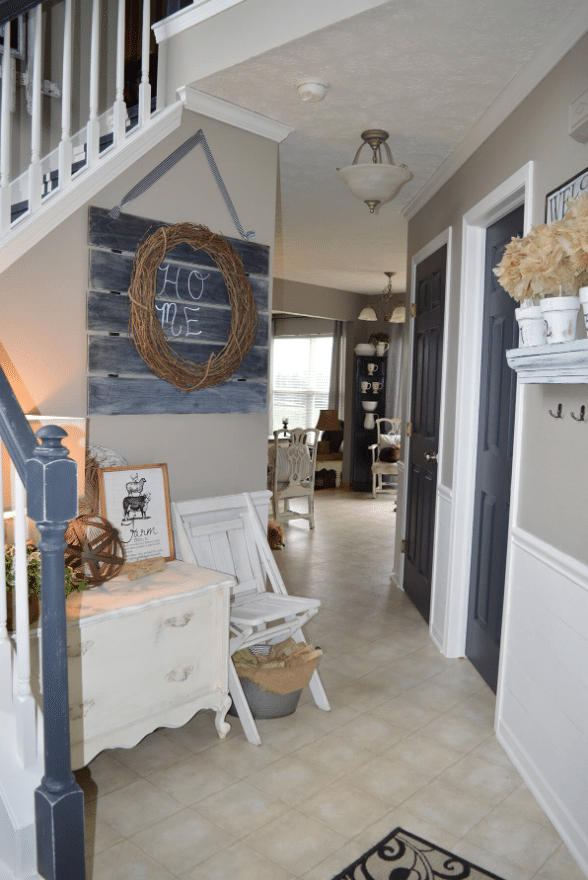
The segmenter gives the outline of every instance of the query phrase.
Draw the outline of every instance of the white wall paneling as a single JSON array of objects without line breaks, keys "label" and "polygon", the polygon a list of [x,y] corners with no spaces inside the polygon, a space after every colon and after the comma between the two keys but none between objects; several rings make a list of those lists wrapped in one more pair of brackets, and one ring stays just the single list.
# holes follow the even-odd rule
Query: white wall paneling
[{"label": "white wall paneling", "polygon": [[586,764],[569,762],[569,753],[585,757],[588,752],[588,690],[585,673],[588,663],[588,567],[516,527],[512,531],[510,555],[510,588],[504,616],[502,655],[496,730],[498,738],[582,868],[588,876],[588,814],[586,810]]}]

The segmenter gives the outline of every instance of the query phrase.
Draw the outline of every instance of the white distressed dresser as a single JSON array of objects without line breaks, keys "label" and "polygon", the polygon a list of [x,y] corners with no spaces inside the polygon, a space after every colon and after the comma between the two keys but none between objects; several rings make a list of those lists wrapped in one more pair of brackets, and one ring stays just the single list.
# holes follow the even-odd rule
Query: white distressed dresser
[{"label": "white distressed dresser", "polygon": [[[231,575],[173,560],[163,571],[132,582],[121,575],[98,587],[68,596],[66,602],[72,768],[84,766],[104,748],[131,747],[160,726],[176,727],[185,723],[199,710],[209,708],[216,710],[216,728],[221,738],[231,729],[224,717],[231,703],[228,690],[229,595],[235,580]],[[40,633],[37,629],[37,638],[32,639],[32,687],[39,697],[38,640]]]}]

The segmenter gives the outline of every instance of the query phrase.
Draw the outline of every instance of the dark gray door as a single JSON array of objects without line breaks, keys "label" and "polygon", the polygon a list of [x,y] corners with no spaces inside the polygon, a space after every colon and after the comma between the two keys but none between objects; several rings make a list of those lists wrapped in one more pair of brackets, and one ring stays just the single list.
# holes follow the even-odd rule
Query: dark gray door
[{"label": "dark gray door", "polygon": [[414,327],[411,415],[412,431],[408,461],[407,509],[406,530],[406,554],[404,574],[404,590],[428,623],[430,613],[431,589],[437,478],[437,462],[442,371],[443,332],[447,249],[445,245],[417,266],[416,277],[416,315]]},{"label": "dark gray door", "polygon": [[514,315],[515,302],[500,285],[492,271],[501,258],[505,247],[513,236],[522,236],[524,208],[522,206],[487,229],[480,402],[470,594],[466,646],[466,655],[491,688],[496,692],[500,643],[510,500],[514,420],[516,393],[516,373],[507,366],[505,351],[517,345],[517,327]]}]

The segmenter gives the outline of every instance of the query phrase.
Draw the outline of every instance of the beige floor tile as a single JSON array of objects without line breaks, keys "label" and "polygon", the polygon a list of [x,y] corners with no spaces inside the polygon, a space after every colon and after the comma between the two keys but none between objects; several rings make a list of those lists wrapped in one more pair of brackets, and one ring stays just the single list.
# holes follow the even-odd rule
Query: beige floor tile
[{"label": "beige floor tile", "polygon": [[281,753],[266,743],[261,747],[253,745],[246,740],[243,734],[211,748],[206,751],[206,759],[238,778],[243,778],[251,773],[276,761],[281,757]]},{"label": "beige floor tile", "polygon": [[222,769],[202,755],[196,755],[186,761],[175,764],[148,777],[149,782],[161,789],[185,806],[189,806],[231,785],[237,781],[238,777]]},{"label": "beige floor tile", "polygon": [[246,778],[247,782],[292,807],[307,799],[320,790],[334,782],[336,777],[317,767],[300,760],[294,756],[288,755],[264,769],[257,771]]},{"label": "beige floor tile", "polygon": [[447,745],[463,754],[470,752],[479,744],[492,735],[488,729],[464,719],[445,713],[419,730],[422,736],[443,745]]},{"label": "beige floor tile", "polygon": [[320,710],[313,701],[303,705],[297,711],[298,717],[320,734],[324,734],[336,730],[337,728],[358,717],[360,713],[350,707],[338,704],[329,690],[327,693],[331,707],[329,711]]},{"label": "beige floor tile", "polygon": [[409,732],[414,732],[421,729],[440,716],[439,710],[429,707],[420,706],[410,699],[409,693],[404,693],[375,707],[370,713],[374,715],[404,728]]},{"label": "beige floor tile", "polygon": [[124,841],[100,853],[95,857],[92,868],[92,876],[87,880],[140,880],[173,880],[174,875],[158,863],[149,857],[130,841]]},{"label": "beige floor tile", "polygon": [[379,755],[393,744],[401,740],[407,736],[407,731],[397,725],[392,724],[370,713],[366,713],[338,728],[336,735]]},{"label": "beige floor tile", "polygon": [[124,788],[99,798],[97,808],[97,816],[126,838],[154,824],[164,818],[179,812],[184,807],[181,803],[162,791],[145,779],[141,779]]},{"label": "beige floor tile", "polygon": [[436,779],[421,789],[405,801],[402,806],[407,810],[435,826],[438,826],[461,838],[491,811],[491,806],[476,795],[459,790],[445,782]]},{"label": "beige floor tile", "polygon": [[508,768],[512,767],[512,763],[506,752],[498,741],[495,735],[491,735],[472,750],[472,754],[481,757],[490,762]]},{"label": "beige floor tile", "polygon": [[328,857],[303,874],[298,876],[298,880],[328,880],[340,873],[362,855],[365,850],[360,842],[356,838],[343,846]]},{"label": "beige floor tile", "polygon": [[282,801],[246,781],[240,781],[194,804],[193,810],[232,834],[238,840],[281,815],[288,810],[288,806]]},{"label": "beige floor tile", "polygon": [[502,806],[510,810],[514,813],[520,815],[551,828],[553,827],[551,822],[540,806],[535,798],[523,782],[502,802]]},{"label": "beige floor tile", "polygon": [[287,871],[243,843],[237,842],[204,862],[192,871],[182,875],[181,880],[229,880],[234,877],[240,880],[296,880],[295,875]]},{"label": "beige floor tile", "polygon": [[236,838],[188,807],[182,811],[133,836],[132,842],[150,857],[162,865],[174,875],[183,873],[234,843]]},{"label": "beige floor tile", "polygon": [[[529,868],[523,868],[505,860],[494,854],[481,849],[468,842],[467,838],[457,843],[452,851],[457,855],[461,856],[477,866],[493,873],[508,880],[531,880],[534,876],[534,872]],[[560,876],[556,880],[564,880],[564,876]]]},{"label": "beige floor tile", "polygon": [[467,835],[467,841],[484,850],[494,854],[523,868],[528,868],[536,872],[540,869],[550,856],[554,854],[561,842],[557,833],[544,825],[514,814],[500,805],[480,821]]},{"label": "beige floor tile", "polygon": [[[215,726],[215,712],[211,710],[204,710],[199,712],[183,726],[176,728],[164,728],[159,731],[161,735],[179,744],[192,753],[199,753],[217,744],[221,741]],[[227,715],[226,720],[231,725],[231,729],[225,737],[223,741],[241,733],[241,728],[239,724],[235,724],[235,719]]]},{"label": "beige floor tile", "polygon": [[406,766],[383,757],[378,756],[360,767],[346,778],[353,785],[393,806],[398,805],[431,781],[431,777]]},{"label": "beige floor tile", "polygon": [[367,749],[345,740],[335,734],[328,733],[314,742],[296,751],[293,755],[300,760],[310,764],[338,778],[350,772],[373,757],[372,753]]},{"label": "beige floor tile", "polygon": [[537,875],[537,880],[584,880],[585,875],[562,843],[541,868]]},{"label": "beige floor tile", "polygon": [[299,877],[339,849],[347,842],[345,837],[324,825],[313,820],[296,810],[290,811],[244,839],[245,843],[294,875]]},{"label": "beige floor tile", "polygon": [[100,852],[120,842],[124,839],[122,835],[94,814],[88,814],[87,809],[85,812],[85,835],[86,851],[96,853]]},{"label": "beige floor tile", "polygon": [[478,692],[458,703],[452,707],[452,713],[457,716],[465,718],[470,721],[481,726],[494,730],[495,708],[495,699],[489,699],[488,695],[486,691]]},{"label": "beige floor tile", "polygon": [[[91,761],[88,767],[83,769],[89,772],[92,786],[94,790],[94,796],[100,797],[118,789],[123,788],[131,783],[140,779],[140,775],[115,759],[109,751],[104,751]],[[86,800],[87,794],[86,786],[82,784]],[[76,771],[76,776],[80,775],[80,771]]]},{"label": "beige floor tile", "polygon": [[[263,744],[267,744],[282,754],[288,754],[311,742],[320,737],[320,733],[305,721],[297,712],[292,715],[281,718],[262,720],[257,721],[258,730]],[[308,688],[307,691],[308,702],[315,711],[322,712],[316,705]]]},{"label": "beige floor tile", "polygon": [[146,737],[132,749],[115,749],[110,752],[111,756],[141,776],[145,776],[191,757],[192,752],[177,742],[165,737],[162,731],[158,730]]},{"label": "beige floor tile", "polygon": [[339,780],[298,805],[297,809],[312,819],[325,825],[348,838],[353,837],[389,812],[390,804],[350,784],[345,780]]},{"label": "beige floor tile", "polygon": [[433,778],[439,775],[445,770],[460,759],[460,753],[449,747],[425,738],[416,733],[407,736],[384,752],[385,757],[404,764],[428,775]]},{"label": "beige floor tile", "polygon": [[440,779],[466,792],[473,791],[479,797],[494,805],[499,804],[515,790],[521,783],[521,777],[514,768],[504,768],[490,763],[479,757],[469,754],[459,760],[441,774]]},{"label": "beige floor tile", "polygon": [[445,829],[433,825],[409,812],[402,805],[394,808],[388,816],[357,838],[365,841],[364,852],[399,827],[450,851],[454,849],[459,839],[457,835],[452,834]]}]

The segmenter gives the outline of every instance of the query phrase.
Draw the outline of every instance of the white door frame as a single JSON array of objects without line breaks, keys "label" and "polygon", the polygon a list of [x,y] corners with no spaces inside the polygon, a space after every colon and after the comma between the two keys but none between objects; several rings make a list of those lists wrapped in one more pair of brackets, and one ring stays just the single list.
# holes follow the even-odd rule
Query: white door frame
[{"label": "white door frame", "polygon": [[[446,279],[444,305],[444,322],[450,313],[451,297],[450,271],[452,252],[452,227],[448,227],[420,250],[413,255],[411,262],[411,288],[410,307],[407,311],[408,335],[406,342],[407,352],[403,365],[403,372],[406,377],[405,388],[405,411],[409,419],[411,414],[412,378],[414,335],[414,323],[410,316],[416,299],[416,274],[418,265],[442,247],[447,244],[446,267]],[[406,519],[408,476],[407,464],[410,450],[410,437],[406,434],[402,460],[398,462],[398,493],[396,541],[394,567],[391,577],[396,586],[401,587],[403,583],[405,554],[402,549],[402,543],[406,530]],[[446,365],[447,359],[447,348],[444,335],[442,358],[442,379],[439,424],[439,445],[437,461],[437,474],[441,474],[443,446],[443,432],[447,375]],[[432,608],[440,568],[437,564],[439,550],[438,517],[437,515],[434,530],[433,567],[431,588]],[[436,505],[444,492],[439,475],[436,490]],[[431,613],[431,627],[434,620]],[[433,637],[440,648],[437,639]]]},{"label": "white door frame", "polygon": [[[533,212],[533,162],[529,162],[464,215],[462,231],[462,258],[455,439],[453,493],[445,615],[442,651],[447,657],[461,657],[465,655],[471,565],[480,395],[484,292],[484,275],[486,228],[524,203],[524,234],[530,229]],[[519,478],[519,442],[515,434],[509,533],[515,512]],[[515,432],[521,431],[520,426],[515,425]]]}]

